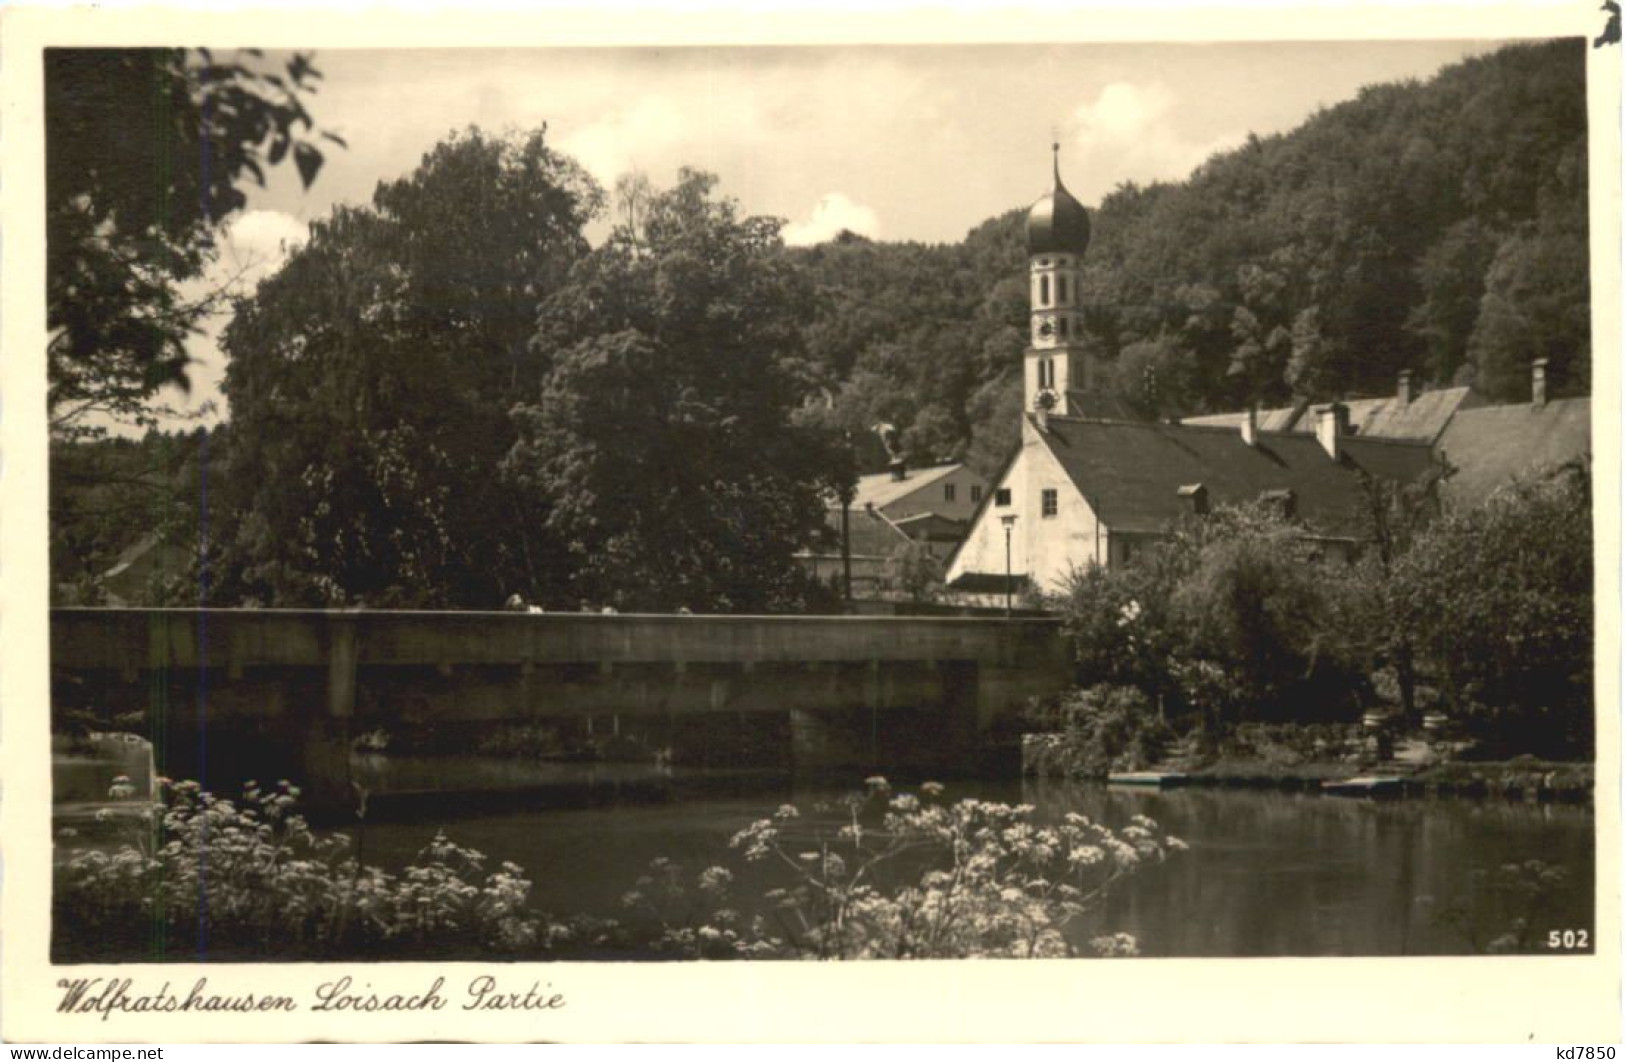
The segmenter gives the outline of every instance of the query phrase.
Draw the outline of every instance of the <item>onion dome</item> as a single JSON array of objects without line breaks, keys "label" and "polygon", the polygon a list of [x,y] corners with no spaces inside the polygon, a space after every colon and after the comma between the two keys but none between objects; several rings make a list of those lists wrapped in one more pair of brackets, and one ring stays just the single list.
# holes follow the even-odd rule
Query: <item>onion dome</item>
[{"label": "onion dome", "polygon": [[1054,149],[1056,155],[1053,192],[1039,199],[1031,208],[1028,215],[1026,229],[1028,255],[1049,254],[1070,254],[1082,256],[1088,247],[1091,229],[1087,210],[1066,189],[1062,183],[1058,167],[1059,144],[1055,144]]}]

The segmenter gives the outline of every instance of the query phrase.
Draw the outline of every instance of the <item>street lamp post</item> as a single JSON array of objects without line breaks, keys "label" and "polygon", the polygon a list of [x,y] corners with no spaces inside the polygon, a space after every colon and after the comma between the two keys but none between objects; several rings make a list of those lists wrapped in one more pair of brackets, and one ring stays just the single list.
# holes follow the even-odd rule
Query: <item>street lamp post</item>
[{"label": "street lamp post", "polygon": [[849,514],[854,495],[852,488],[844,487],[841,492],[841,542],[844,598],[848,609],[850,609],[852,598],[852,580]]},{"label": "street lamp post", "polygon": [[1016,514],[1005,514],[1000,518],[1004,528],[1006,544],[1006,596],[1005,609],[1007,618],[1012,617],[1012,600],[1013,582],[1012,559],[1012,532],[1017,518]]}]

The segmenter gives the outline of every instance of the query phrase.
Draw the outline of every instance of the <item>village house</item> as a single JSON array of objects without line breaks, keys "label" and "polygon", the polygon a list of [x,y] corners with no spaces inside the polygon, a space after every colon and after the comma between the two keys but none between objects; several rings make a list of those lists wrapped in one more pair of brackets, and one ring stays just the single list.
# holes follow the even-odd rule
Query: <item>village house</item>
[{"label": "village house", "polygon": [[[1418,391],[1411,369],[1399,372],[1395,393],[1389,396],[1345,399],[1349,431],[1360,436],[1409,440],[1435,444],[1458,411],[1476,408],[1485,405],[1483,397],[1470,387],[1458,386],[1427,391]],[[1254,415],[1259,430],[1270,432],[1293,432],[1311,435],[1315,430],[1315,419],[1310,413],[1310,403],[1304,401],[1291,406],[1257,411]],[[1250,414],[1245,411],[1186,417],[1180,423],[1196,426],[1220,426],[1238,429]]]},{"label": "village house", "polygon": [[[1456,411],[1473,398],[1462,389],[1416,397],[1405,391],[1387,400],[1299,409],[1291,419],[1252,411],[1211,423],[1161,424],[1122,419],[1098,391],[1092,353],[1085,341],[1079,285],[1090,234],[1089,214],[1062,184],[1057,162],[1053,190],[1032,206],[1027,219],[1031,331],[1024,357],[1021,445],[1002,468],[973,516],[970,532],[948,561],[947,585],[963,601],[994,605],[1031,590],[1054,591],[1074,571],[1092,564],[1114,567],[1166,534],[1181,517],[1222,505],[1262,501],[1280,507],[1332,556],[1351,556],[1364,537],[1365,476],[1411,483],[1434,464],[1433,443]],[[1355,410],[1368,431],[1356,431]]]},{"label": "village house", "polygon": [[1531,400],[1526,403],[1478,407],[1459,411],[1437,439],[1437,450],[1452,472],[1441,484],[1441,492],[1446,505],[1469,503],[1522,476],[1587,457],[1591,451],[1591,398],[1547,399],[1545,359],[1537,359],[1532,365]]},{"label": "village house", "polygon": [[[1441,482],[1440,495],[1445,504],[1468,504],[1519,478],[1587,456],[1591,450],[1590,397],[1548,398],[1546,358],[1531,362],[1529,402],[1493,405],[1471,387],[1454,387],[1418,394],[1412,388],[1411,371],[1401,372],[1395,396],[1347,400],[1350,431],[1362,437],[1427,441],[1450,472]],[[1261,431],[1313,432],[1314,417],[1305,415],[1306,404],[1294,407],[1260,411],[1254,415]],[[1250,414],[1241,412],[1184,418],[1184,425],[1239,427]]]},{"label": "village house", "polygon": [[819,541],[797,554],[805,568],[821,582],[841,581],[850,563],[853,597],[882,596],[897,589],[899,559],[910,550],[940,566],[960,543],[987,489],[987,480],[963,463],[945,463],[913,470],[898,456],[887,472],[859,477],[850,502],[832,497],[827,507],[824,532]]}]

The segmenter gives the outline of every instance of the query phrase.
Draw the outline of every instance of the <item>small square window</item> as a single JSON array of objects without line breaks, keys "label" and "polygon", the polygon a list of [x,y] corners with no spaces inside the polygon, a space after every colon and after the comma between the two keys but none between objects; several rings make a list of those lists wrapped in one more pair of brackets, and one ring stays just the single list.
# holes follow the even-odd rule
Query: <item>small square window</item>
[{"label": "small square window", "polygon": [[956,500],[956,485],[952,484],[944,484],[944,500],[947,502],[952,502]]},{"label": "small square window", "polygon": [[1009,488],[998,488],[995,493],[995,504],[998,506],[1009,506],[1011,503],[1011,492]]},{"label": "small square window", "polygon": [[1058,491],[1054,489],[1043,489],[1041,496],[1041,511],[1043,517],[1052,517],[1058,515]]}]

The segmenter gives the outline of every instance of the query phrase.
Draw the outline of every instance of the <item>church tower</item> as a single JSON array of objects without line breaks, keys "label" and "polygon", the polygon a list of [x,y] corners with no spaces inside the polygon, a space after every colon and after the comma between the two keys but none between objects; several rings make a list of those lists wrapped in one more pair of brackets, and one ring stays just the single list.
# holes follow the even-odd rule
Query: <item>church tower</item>
[{"label": "church tower", "polygon": [[1044,410],[1057,415],[1080,415],[1068,394],[1089,391],[1094,387],[1091,359],[1085,344],[1080,293],[1083,258],[1090,240],[1090,223],[1087,211],[1064,187],[1059,172],[1059,143],[1055,143],[1054,188],[1030,208],[1026,224],[1030,280],[1030,337],[1024,360],[1024,408],[1030,411]]}]

